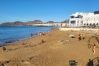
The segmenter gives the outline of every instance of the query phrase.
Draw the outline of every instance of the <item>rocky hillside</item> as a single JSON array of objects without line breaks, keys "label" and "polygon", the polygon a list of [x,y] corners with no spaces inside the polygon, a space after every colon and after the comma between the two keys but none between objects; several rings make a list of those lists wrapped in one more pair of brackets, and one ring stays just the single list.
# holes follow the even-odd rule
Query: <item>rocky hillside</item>
[{"label": "rocky hillside", "polygon": [[29,25],[38,24],[42,24],[43,22],[39,20],[35,20],[33,21],[23,22],[19,21],[11,22],[7,22],[0,24],[0,26],[22,26]]}]

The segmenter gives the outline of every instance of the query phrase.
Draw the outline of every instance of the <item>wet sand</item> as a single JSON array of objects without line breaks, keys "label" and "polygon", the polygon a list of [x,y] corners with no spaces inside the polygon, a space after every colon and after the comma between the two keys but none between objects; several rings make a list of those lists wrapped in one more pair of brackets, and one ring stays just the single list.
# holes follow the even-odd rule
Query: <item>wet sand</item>
[{"label": "wet sand", "polygon": [[[99,43],[94,38],[90,39],[90,43],[93,44],[94,42],[97,46],[96,48],[96,52],[94,55],[91,48],[88,48],[89,41],[88,43],[89,38],[93,36],[95,34],[92,32],[86,31],[88,32],[82,31],[83,32],[75,31],[65,31],[67,32],[63,31],[63,32],[56,29],[55,29],[49,32],[44,35],[37,36],[35,37],[31,37],[31,38],[16,42],[13,43],[3,47],[0,47],[0,66],[29,66],[69,66],[69,60],[76,60],[77,62],[77,66],[86,66],[87,63],[89,59],[93,59],[97,57],[99,57],[99,50],[98,45]],[[85,39],[79,41],[78,38],[79,33],[82,33],[84,35]],[[70,35],[74,35],[76,37],[72,38],[70,37]]]}]

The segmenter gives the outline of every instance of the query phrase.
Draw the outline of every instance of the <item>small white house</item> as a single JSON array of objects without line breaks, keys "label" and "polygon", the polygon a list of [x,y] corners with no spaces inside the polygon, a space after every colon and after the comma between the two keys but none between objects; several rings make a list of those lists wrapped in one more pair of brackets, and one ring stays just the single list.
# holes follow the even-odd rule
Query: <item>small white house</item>
[{"label": "small white house", "polygon": [[84,13],[76,12],[76,13],[71,15],[69,21],[69,27],[84,27],[82,26],[89,27],[93,27],[91,26],[98,27],[99,25],[99,11],[95,11],[94,13]]}]

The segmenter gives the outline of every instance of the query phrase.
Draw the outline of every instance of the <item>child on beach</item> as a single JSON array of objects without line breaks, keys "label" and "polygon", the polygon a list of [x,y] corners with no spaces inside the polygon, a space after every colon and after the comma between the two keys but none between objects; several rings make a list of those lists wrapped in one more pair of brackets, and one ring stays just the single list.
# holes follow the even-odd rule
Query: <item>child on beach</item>
[{"label": "child on beach", "polygon": [[94,55],[96,51],[95,52],[96,46],[94,43],[93,48],[92,50],[93,52]]}]

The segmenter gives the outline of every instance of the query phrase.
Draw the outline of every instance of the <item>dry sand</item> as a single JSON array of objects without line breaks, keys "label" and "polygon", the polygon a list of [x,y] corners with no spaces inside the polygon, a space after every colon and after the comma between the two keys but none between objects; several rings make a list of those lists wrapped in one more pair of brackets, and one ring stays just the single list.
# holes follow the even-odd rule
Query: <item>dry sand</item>
[{"label": "dry sand", "polygon": [[[69,60],[76,60],[77,62],[77,66],[86,66],[87,63],[89,59],[93,59],[97,57],[99,57],[99,48],[98,43],[95,38],[90,39],[90,42],[88,42],[89,38],[93,36],[95,34],[92,32],[87,32],[89,31],[85,32],[83,31],[77,32],[73,31],[63,32],[56,29],[53,30],[45,35],[38,36],[29,38],[25,40],[20,41],[12,43],[12,44],[2,47],[0,47],[0,66],[69,66]],[[88,45],[89,43],[91,44],[95,43],[96,45],[97,43],[96,52],[94,55],[91,48],[88,48]],[[78,38],[78,34],[81,33],[85,36],[85,39],[84,40],[80,40],[79,42]],[[76,37],[74,38],[70,38],[69,35],[71,35],[72,34]],[[43,39],[43,43],[42,41]],[[5,48],[7,49],[4,49]]]}]

